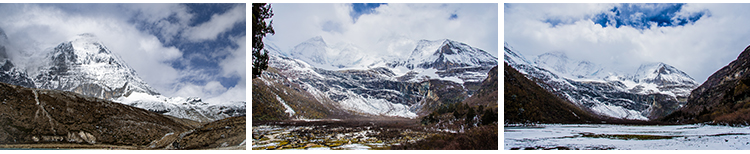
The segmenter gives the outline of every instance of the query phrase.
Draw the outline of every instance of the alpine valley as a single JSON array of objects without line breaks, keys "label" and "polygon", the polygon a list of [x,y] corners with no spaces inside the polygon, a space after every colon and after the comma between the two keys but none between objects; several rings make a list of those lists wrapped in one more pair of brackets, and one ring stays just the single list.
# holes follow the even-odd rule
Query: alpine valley
[{"label": "alpine valley", "polygon": [[[268,69],[252,82],[253,124],[253,149],[293,149],[297,148],[356,149],[497,149],[497,57],[483,50],[458,41],[448,39],[432,40],[419,40],[413,50],[401,51],[408,57],[376,56],[365,56],[365,51],[352,44],[340,43],[333,45],[327,44],[322,37],[314,37],[295,46],[290,51],[283,51],[271,43],[266,43],[266,49],[269,53]],[[460,141],[447,139],[465,135],[477,135],[476,141],[458,146],[423,146],[433,144],[437,145],[435,138],[440,138],[441,143],[454,142],[458,145]],[[302,140],[290,140],[268,137],[270,135],[284,135],[289,138]],[[311,139],[333,134],[337,138],[323,138],[317,141]],[[316,132],[297,131],[311,128]],[[301,136],[314,136],[309,140]]]},{"label": "alpine valley", "polygon": [[[504,59],[506,63],[546,90],[590,113],[608,118],[645,121],[652,120],[666,116],[686,104],[690,92],[697,87],[697,83],[689,75],[670,65],[662,63],[653,63],[643,64],[634,72],[610,70],[588,61],[580,61],[568,58],[564,53],[559,52],[545,53],[538,56],[532,61],[523,56],[520,52],[514,50],[507,42],[504,46],[505,54]],[[521,115],[522,109],[517,111]]]},{"label": "alpine valley", "polygon": [[[47,143],[89,143],[81,146],[97,148],[97,144],[124,145],[134,149],[146,149],[155,148],[178,149],[209,148],[232,146],[244,148],[244,119],[246,108],[245,101],[204,103],[199,97],[168,97],[162,95],[143,81],[133,69],[128,66],[126,62],[106,47],[104,42],[99,41],[95,35],[87,33],[74,36],[68,40],[52,47],[46,47],[44,58],[36,60],[40,65],[25,65],[18,67],[13,61],[6,46],[10,39],[0,29],[0,82],[7,83],[2,85],[3,103],[0,107],[3,111],[0,118],[4,125],[0,131],[0,142],[8,144]],[[204,136],[217,131],[202,131],[204,127],[220,127],[236,132],[221,135],[235,134],[230,141],[224,138],[216,145],[212,139],[193,137],[189,142],[189,136]]]}]

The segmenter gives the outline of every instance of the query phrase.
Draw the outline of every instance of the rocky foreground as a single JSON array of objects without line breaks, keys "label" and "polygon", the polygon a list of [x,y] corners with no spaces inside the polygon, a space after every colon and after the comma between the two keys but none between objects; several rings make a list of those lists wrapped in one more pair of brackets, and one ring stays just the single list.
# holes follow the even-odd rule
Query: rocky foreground
[{"label": "rocky foreground", "polygon": [[334,119],[332,120],[306,121],[276,121],[254,122],[252,129],[253,145],[253,150],[311,149],[345,150],[362,149],[389,149],[393,145],[398,145],[406,143],[412,143],[442,132],[419,127],[415,120],[408,119],[396,120],[342,120]]}]

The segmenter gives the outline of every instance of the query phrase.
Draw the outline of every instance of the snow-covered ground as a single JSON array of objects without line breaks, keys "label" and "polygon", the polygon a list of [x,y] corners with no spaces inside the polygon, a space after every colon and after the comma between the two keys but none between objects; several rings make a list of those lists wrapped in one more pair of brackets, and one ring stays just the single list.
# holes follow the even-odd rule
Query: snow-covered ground
[{"label": "snow-covered ground", "polygon": [[503,148],[507,150],[521,148],[519,149],[532,148],[537,149],[563,147],[571,149],[617,149],[640,150],[705,150],[709,149],[720,150],[750,149],[750,127],[739,127],[704,125],[699,124],[689,125],[651,126],[635,126],[619,125],[597,124],[543,124],[530,127],[504,127],[504,144]]}]

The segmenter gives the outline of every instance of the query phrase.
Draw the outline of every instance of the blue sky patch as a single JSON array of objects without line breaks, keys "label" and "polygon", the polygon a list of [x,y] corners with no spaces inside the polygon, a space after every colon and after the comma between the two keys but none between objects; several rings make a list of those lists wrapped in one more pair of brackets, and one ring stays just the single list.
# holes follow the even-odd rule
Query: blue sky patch
[{"label": "blue sky patch", "polygon": [[688,14],[687,16],[678,14],[683,8],[684,4],[623,4],[620,6],[616,6],[608,11],[593,16],[591,19],[595,24],[599,24],[603,27],[613,26],[617,28],[624,26],[628,26],[642,30],[651,28],[652,24],[658,27],[667,27],[682,26],[693,23],[698,20],[706,14],[706,12],[693,12]]},{"label": "blue sky patch", "polygon": [[388,5],[385,3],[352,3],[352,12],[350,12],[350,16],[352,17],[353,22],[356,22],[359,17],[364,14],[369,14],[374,13],[374,9],[380,6],[381,5]]},{"label": "blue sky patch", "polygon": [[680,13],[685,4],[669,3],[671,4],[658,3],[660,4],[623,4],[615,6],[607,11],[596,14],[589,15],[581,18],[567,18],[553,17],[544,19],[543,22],[548,23],[553,27],[564,25],[572,24],[576,21],[583,19],[584,20],[590,20],[596,24],[606,27],[612,26],[618,28],[622,26],[629,26],[640,30],[651,29],[653,24],[658,27],[668,27],[683,26],[689,24],[691,24],[708,15],[708,11],[693,12],[685,13]]},{"label": "blue sky patch", "polygon": [[[138,29],[145,30],[154,35],[166,46],[174,46],[183,52],[182,58],[168,62],[174,68],[178,70],[183,70],[200,71],[200,74],[220,74],[221,68],[219,65],[220,61],[230,55],[225,49],[228,48],[236,48],[239,46],[233,42],[229,37],[240,37],[245,35],[246,23],[242,22],[235,24],[230,31],[221,34],[214,40],[207,40],[198,42],[194,42],[183,40],[174,40],[180,39],[179,34],[175,37],[159,35],[162,30],[154,23],[148,23],[135,21]],[[189,8],[189,12],[193,15],[188,26],[196,26],[209,21],[213,15],[224,13],[236,6],[238,4],[204,4],[184,4]],[[185,76],[178,80],[189,82],[196,84],[204,84],[211,80],[218,80],[224,87],[233,87],[238,83],[241,78],[239,76],[235,77],[209,76],[198,75],[196,76]],[[167,21],[173,23],[178,22],[176,18],[170,16]]]}]

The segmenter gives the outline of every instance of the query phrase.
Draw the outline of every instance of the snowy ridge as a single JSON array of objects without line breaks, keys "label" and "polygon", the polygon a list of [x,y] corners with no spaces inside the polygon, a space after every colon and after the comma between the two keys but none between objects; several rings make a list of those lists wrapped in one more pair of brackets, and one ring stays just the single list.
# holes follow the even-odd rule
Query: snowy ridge
[{"label": "snowy ridge", "polygon": [[[677,103],[685,104],[679,100],[687,97],[692,89],[696,87],[695,81],[685,73],[671,66],[662,63],[644,64],[634,75],[630,75],[608,69],[587,61],[579,61],[568,58],[564,53],[558,52],[541,54],[532,63],[520,54],[515,52],[506,42],[505,47],[505,62],[534,81],[539,85],[551,92],[574,103],[580,107],[596,114],[625,119],[646,120],[656,118],[670,112],[678,107]],[[653,104],[661,104],[657,109]]]},{"label": "snowy ridge", "polygon": [[475,48],[463,43],[447,39],[446,39],[432,41],[426,40],[420,40],[417,46],[406,61],[406,65],[420,67],[425,69],[430,68],[435,68],[439,70],[451,69],[451,66],[443,66],[442,63],[456,65],[459,67],[478,66],[497,64],[497,58],[481,49]]},{"label": "snowy ridge", "polygon": [[118,97],[112,101],[124,104],[144,109],[161,114],[168,115],[180,118],[194,120],[200,122],[208,122],[236,116],[244,116],[245,114],[246,103],[241,101],[237,102],[233,102],[215,103],[211,104],[204,102],[199,97],[168,97],[160,95],[153,95],[139,92],[135,92],[126,97]]}]

